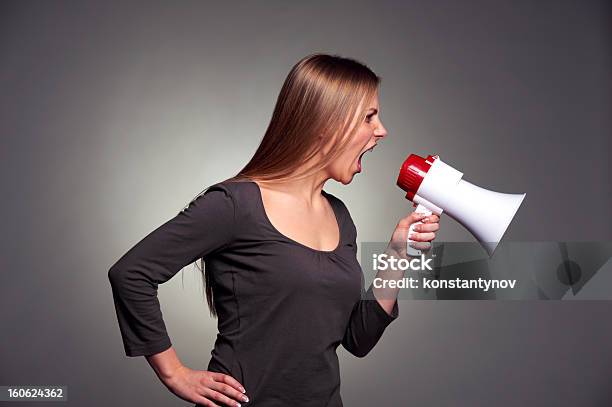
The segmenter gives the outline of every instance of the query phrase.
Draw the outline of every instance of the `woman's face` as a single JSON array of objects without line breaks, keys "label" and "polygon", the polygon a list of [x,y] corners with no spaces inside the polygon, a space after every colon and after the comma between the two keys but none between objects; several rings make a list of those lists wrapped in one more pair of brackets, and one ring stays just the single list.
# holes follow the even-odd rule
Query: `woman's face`
[{"label": "woman's face", "polygon": [[339,182],[346,184],[351,182],[355,174],[362,171],[362,155],[377,144],[378,141],[386,136],[387,132],[382,123],[379,116],[379,105],[378,96],[377,94],[367,107],[366,116],[358,126],[358,130],[338,158],[332,162],[328,168],[330,177]]}]

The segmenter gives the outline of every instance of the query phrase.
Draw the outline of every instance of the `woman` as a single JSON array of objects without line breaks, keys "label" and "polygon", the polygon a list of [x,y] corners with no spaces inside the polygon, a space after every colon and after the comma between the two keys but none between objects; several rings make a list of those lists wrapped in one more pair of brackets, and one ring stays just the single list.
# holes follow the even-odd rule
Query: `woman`
[{"label": "woman", "polygon": [[[160,379],[174,394],[185,400],[206,406],[238,406],[243,403],[260,406],[341,406],[339,369],[336,349],[340,344],[357,357],[363,357],[374,347],[388,324],[398,317],[397,288],[363,288],[363,274],[356,257],[356,229],[344,202],[322,189],[329,178],[347,185],[361,168],[361,157],[387,135],[379,116],[378,87],[380,79],[368,68],[355,60],[322,54],[313,54],[302,59],[292,68],[281,90],[270,124],[253,158],[236,176],[209,187],[176,216],[152,232],[121,257],[109,272],[123,342],[127,356],[145,356]],[[207,371],[197,371],[182,365],[173,348],[165,328],[156,294],[158,285],[168,280],[182,268],[199,259],[206,263],[205,279],[207,300],[212,314],[218,316],[218,334]],[[424,221],[412,238],[426,245],[435,238],[439,218],[435,215],[425,218],[414,213],[399,220],[386,252],[404,257],[408,229],[413,222]],[[401,279],[404,273],[385,272],[383,279]]]}]

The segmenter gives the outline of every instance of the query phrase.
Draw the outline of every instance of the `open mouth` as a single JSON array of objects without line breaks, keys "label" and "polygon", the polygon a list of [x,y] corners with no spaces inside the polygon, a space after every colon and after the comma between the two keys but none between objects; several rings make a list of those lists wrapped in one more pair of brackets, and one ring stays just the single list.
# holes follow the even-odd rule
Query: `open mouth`
[{"label": "open mouth", "polygon": [[361,172],[362,168],[361,160],[365,153],[372,151],[376,145],[376,144],[364,151],[360,154],[358,159],[357,162],[358,171],[356,172]]}]

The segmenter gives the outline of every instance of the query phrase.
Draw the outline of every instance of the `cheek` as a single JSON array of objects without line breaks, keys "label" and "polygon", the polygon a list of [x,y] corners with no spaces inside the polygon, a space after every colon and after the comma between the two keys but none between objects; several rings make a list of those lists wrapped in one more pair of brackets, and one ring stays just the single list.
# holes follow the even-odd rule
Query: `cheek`
[{"label": "cheek", "polygon": [[358,153],[362,151],[365,146],[369,143],[373,136],[373,132],[371,131],[369,127],[363,129],[358,133],[356,135],[355,140],[356,148]]},{"label": "cheek", "polygon": [[330,166],[335,174],[340,174],[347,171],[347,168],[352,166],[358,158],[359,155],[370,139],[371,133],[368,128],[363,128],[358,131],[342,153]]},{"label": "cheek", "polygon": [[334,177],[342,177],[346,175],[347,171],[351,172],[350,171],[353,165],[358,156],[358,150],[350,149],[352,150],[347,150],[336,159],[332,163],[330,167],[331,173]]},{"label": "cheek", "polygon": [[361,151],[361,147],[359,146],[350,146],[350,147],[346,149],[344,153],[339,157],[338,164],[343,167],[350,165],[357,160],[359,155]]}]

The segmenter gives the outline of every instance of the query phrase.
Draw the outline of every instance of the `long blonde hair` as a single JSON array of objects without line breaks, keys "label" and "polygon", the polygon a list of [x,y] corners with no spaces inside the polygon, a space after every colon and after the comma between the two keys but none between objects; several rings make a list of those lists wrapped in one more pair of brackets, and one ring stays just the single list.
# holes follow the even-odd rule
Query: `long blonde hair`
[{"label": "long blonde hair", "polygon": [[[381,78],[365,65],[355,60],[338,56],[318,53],[306,56],[293,66],[285,80],[277,99],[270,123],[260,144],[252,158],[240,172],[227,181],[245,179],[256,179],[263,182],[270,181],[280,181],[308,177],[324,168],[337,158],[359,127],[361,121],[354,119],[365,118],[369,102],[373,99],[377,92]],[[328,142],[331,147],[329,152],[300,173],[296,173],[299,167],[312,160]]]},{"label": "long blonde hair", "polygon": [[[224,181],[236,182],[248,179],[264,182],[292,180],[310,176],[329,165],[339,155],[358,129],[368,110],[368,104],[376,95],[381,79],[367,66],[353,59],[328,54],[316,53],[305,57],[295,64],[287,76],[278,96],[271,120],[258,148],[246,166],[234,176]],[[206,271],[202,271],[204,275],[206,298],[211,315],[216,317],[216,310],[214,306],[211,277]],[[319,160],[308,166],[301,173],[297,173],[298,168],[313,159],[327,145],[331,146],[329,151]],[[205,261],[202,257],[200,270],[204,270]]]}]

